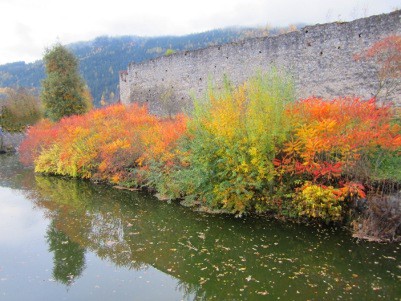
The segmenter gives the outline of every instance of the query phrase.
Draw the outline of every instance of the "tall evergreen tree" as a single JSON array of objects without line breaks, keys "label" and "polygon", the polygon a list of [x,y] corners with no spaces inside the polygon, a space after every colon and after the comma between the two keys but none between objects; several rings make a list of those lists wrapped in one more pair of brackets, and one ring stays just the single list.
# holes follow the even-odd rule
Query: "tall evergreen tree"
[{"label": "tall evergreen tree", "polygon": [[88,108],[88,101],[86,100],[85,89],[85,84],[78,72],[78,62],[74,55],[63,46],[60,44],[56,44],[52,49],[48,49],[44,56],[44,60],[47,76],[42,82],[42,87],[41,98],[45,107],[45,112],[46,116],[55,121],[59,120],[63,117],[87,112]]}]

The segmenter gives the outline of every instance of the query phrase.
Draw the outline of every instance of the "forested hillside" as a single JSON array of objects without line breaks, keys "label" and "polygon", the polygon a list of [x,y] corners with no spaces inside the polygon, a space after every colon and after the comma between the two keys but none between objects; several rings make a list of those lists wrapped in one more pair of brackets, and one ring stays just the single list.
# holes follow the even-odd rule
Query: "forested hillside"
[{"label": "forested hillside", "polygon": [[[175,51],[192,50],[218,44],[222,44],[240,40],[249,37],[263,36],[269,34],[276,34],[280,29],[266,30],[268,29],[243,28],[231,28],[229,29],[221,29],[200,33],[183,36],[145,37],[130,36],[116,37],[99,37],[91,41],[74,43],[66,46],[78,57],[80,64],[80,71],[87,83],[94,98],[95,105],[99,107],[102,96],[107,103],[118,101],[118,74],[119,70],[125,70],[127,66],[130,62],[140,62],[160,56]],[[34,87],[39,89],[41,80],[44,78],[44,69],[42,61],[38,61],[33,63],[17,62],[6,64],[0,66],[0,87]],[[295,29],[293,27],[287,30]]]}]

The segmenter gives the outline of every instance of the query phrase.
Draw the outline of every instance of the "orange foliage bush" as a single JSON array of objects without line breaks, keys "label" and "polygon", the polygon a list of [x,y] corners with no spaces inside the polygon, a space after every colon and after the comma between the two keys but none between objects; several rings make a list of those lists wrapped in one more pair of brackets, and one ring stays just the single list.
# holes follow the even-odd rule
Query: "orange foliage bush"
[{"label": "orange foliage bush", "polygon": [[242,214],[254,210],[261,211],[274,210],[284,214],[335,221],[342,220],[350,201],[366,197],[366,184],[374,175],[373,169],[378,167],[378,162],[384,163],[377,178],[397,180],[398,170],[391,162],[398,162],[401,151],[401,127],[392,106],[378,106],[374,99],[365,101],[355,98],[340,98],[328,101],[317,98],[310,98],[294,103],[284,94],[275,94],[257,84],[241,87],[218,98],[212,96],[208,104],[196,107],[187,131],[187,118],[180,114],[171,119],[162,119],[149,114],[145,107],[116,105],[92,111],[84,115],[63,118],[58,124],[46,120],[29,129],[27,137],[20,148],[21,160],[25,163],[34,163],[36,171],[104,181],[126,185],[149,186],[158,190],[163,197],[174,198],[185,196],[188,203],[201,201],[203,205]]},{"label": "orange foliage bush", "polygon": [[36,124],[35,126],[29,127],[26,133],[27,135],[22,143],[19,148],[20,159],[23,164],[28,166],[33,164],[36,157],[38,157],[43,150],[46,150],[57,137],[57,129],[55,125],[49,120],[45,119]]},{"label": "orange foliage bush", "polygon": [[310,98],[299,102],[288,110],[288,115],[293,121],[293,130],[290,141],[285,144],[281,160],[276,160],[276,166],[285,168],[280,172],[286,172],[310,175],[315,182],[319,180],[330,182],[355,166],[362,156],[371,151],[381,148],[393,151],[401,147],[400,126],[391,122],[393,114],[389,106],[377,106],[375,100],[363,101],[356,98],[341,98],[328,101],[314,98]]},{"label": "orange foliage bush", "polygon": [[173,119],[161,119],[149,114],[146,108],[135,105],[128,107],[120,105],[116,105],[92,111],[84,115],[74,116],[63,118],[60,122],[55,124],[45,121],[29,129],[27,137],[20,149],[22,163],[35,163],[35,171],[100,180],[116,183],[126,180],[130,173],[130,169],[139,165],[144,166],[147,161],[168,158],[170,149],[174,143],[185,130],[186,118],[180,114]]},{"label": "orange foliage bush", "polygon": [[305,215],[309,217],[316,217],[327,220],[340,220],[343,216],[343,209],[347,208],[349,201],[366,197],[364,183],[373,176],[373,169],[379,156],[384,157],[386,153],[401,153],[401,127],[394,121],[394,112],[390,106],[379,106],[374,99],[363,101],[357,98],[340,98],[328,101],[316,98],[310,98],[298,102],[287,110],[287,115],[292,121],[292,131],[280,154],[274,161],[278,177],[282,185],[297,187],[290,194],[294,196],[293,205],[297,215]]}]

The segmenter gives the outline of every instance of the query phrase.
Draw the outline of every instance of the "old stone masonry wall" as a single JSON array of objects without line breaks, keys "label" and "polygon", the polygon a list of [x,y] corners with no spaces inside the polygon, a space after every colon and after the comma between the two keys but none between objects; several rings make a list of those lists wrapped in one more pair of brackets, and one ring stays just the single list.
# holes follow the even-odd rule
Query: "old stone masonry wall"
[{"label": "old stone masonry wall", "polygon": [[[139,64],[131,63],[126,71],[120,72],[120,95],[122,103],[127,104],[132,102],[147,103],[152,113],[163,114],[174,113],[192,102],[193,96],[200,97],[207,93],[208,83],[213,82],[217,87],[222,85],[225,74],[235,84],[240,84],[259,72],[267,71],[274,66],[285,70],[294,78],[299,98],[314,96],[329,98],[340,96],[358,96],[369,99],[377,89],[376,67],[371,64],[355,60],[355,55],[367,48],[380,39],[393,35],[401,35],[401,10],[388,14],[374,16],[345,23],[340,22],[306,27],[301,30],[277,36],[249,39],[242,42],[210,47],[200,50],[177,53],[170,56],[165,56]],[[401,93],[397,92],[394,96],[395,101],[401,101]]]}]

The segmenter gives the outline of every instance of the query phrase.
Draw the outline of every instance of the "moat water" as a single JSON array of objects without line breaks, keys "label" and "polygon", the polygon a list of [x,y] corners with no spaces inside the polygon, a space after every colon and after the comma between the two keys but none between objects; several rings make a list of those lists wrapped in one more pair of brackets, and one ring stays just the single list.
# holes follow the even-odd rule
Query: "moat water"
[{"label": "moat water", "polygon": [[122,191],[84,181],[37,175],[31,169],[21,167],[16,156],[0,155],[0,300],[292,300],[401,300],[401,245],[369,243],[355,240],[345,230],[288,223],[262,218],[235,218],[230,216],[210,215],[194,212],[177,204],[166,204],[145,193]]}]

